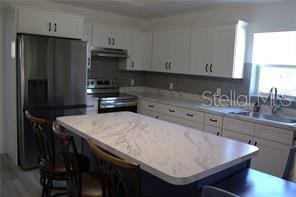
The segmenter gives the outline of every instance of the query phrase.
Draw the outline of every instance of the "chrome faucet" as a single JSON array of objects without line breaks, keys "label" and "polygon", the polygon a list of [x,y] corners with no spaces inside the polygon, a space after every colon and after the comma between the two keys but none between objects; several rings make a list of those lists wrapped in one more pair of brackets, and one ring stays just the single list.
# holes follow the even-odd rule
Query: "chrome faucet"
[{"label": "chrome faucet", "polygon": [[[278,92],[276,87],[272,87],[270,90],[269,97],[267,98],[271,101],[270,102],[272,109],[272,115],[276,115],[279,110],[280,110],[282,106],[279,104],[277,103],[279,103],[278,100]],[[272,100],[273,90],[274,92],[274,97]]]}]

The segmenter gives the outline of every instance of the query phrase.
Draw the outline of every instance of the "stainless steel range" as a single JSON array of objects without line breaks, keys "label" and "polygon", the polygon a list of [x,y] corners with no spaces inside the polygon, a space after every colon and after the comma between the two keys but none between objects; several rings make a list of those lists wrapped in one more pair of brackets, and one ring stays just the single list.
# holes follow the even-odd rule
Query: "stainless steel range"
[{"label": "stainless steel range", "polygon": [[87,114],[98,113],[112,112],[123,111],[128,111],[137,112],[137,97],[135,96],[119,93],[119,79],[88,79],[87,84],[87,104],[92,106],[87,109]]}]

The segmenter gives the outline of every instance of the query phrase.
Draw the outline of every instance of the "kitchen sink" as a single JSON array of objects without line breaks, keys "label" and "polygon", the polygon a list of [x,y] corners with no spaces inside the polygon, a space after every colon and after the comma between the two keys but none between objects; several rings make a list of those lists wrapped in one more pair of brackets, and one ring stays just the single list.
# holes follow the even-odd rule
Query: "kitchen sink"
[{"label": "kitchen sink", "polygon": [[230,112],[229,114],[239,115],[242,116],[246,116],[254,118],[262,119],[278,122],[288,124],[296,124],[296,120],[287,118],[285,118],[277,116],[264,114],[256,112],[245,111],[242,111],[238,112]]}]

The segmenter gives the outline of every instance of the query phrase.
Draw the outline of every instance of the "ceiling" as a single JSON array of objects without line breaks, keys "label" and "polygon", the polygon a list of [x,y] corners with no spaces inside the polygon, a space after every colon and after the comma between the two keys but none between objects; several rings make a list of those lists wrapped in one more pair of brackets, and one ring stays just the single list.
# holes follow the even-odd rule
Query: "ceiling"
[{"label": "ceiling", "polygon": [[48,0],[54,2],[73,6],[83,8],[91,9],[99,11],[109,12],[132,17],[143,18],[153,18],[169,16],[173,15],[191,13],[191,12],[213,7],[219,6],[240,5],[245,5],[257,3],[265,3],[285,1],[286,0],[72,0]]}]

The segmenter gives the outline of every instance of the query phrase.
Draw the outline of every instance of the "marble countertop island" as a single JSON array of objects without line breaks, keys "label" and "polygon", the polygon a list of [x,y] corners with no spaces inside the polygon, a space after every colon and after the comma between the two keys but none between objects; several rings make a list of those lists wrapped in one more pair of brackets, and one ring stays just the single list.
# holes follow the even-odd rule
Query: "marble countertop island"
[{"label": "marble countertop island", "polygon": [[57,118],[57,121],[65,128],[84,138],[92,138],[96,143],[99,146],[122,158],[132,162],[138,163],[142,169],[159,178],[171,184],[178,185],[184,185],[189,184],[204,178],[248,160],[255,156],[258,151],[257,147],[221,137],[219,137],[197,130],[160,120],[155,119],[142,115],[130,112],[119,112],[115,113],[109,113],[90,115],[68,116]]}]

